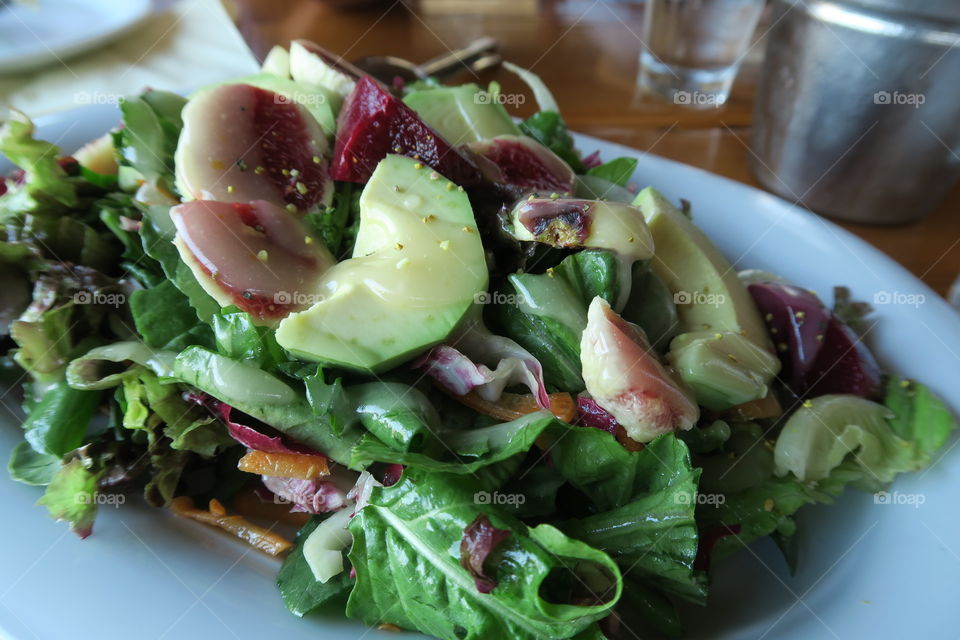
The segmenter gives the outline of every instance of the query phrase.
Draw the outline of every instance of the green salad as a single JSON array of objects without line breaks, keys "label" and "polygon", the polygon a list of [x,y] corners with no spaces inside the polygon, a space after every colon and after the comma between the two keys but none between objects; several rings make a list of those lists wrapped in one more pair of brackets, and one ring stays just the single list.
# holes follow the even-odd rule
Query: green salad
[{"label": "green salad", "polygon": [[536,75],[508,64],[531,86],[541,110],[519,123],[508,115],[498,85],[381,84],[309,42],[271,51],[261,73],[203,88],[187,98],[155,89],[121,101],[118,127],[69,155],[37,138],[30,119],[14,111],[0,128],[0,152],[20,168],[0,180],[2,377],[13,398],[21,392],[23,441],[9,453],[11,478],[37,487],[40,504],[83,538],[91,534],[98,507],[132,496],[235,536],[283,561],[277,579],[281,599],[297,617],[334,606],[367,625],[416,630],[444,640],[681,636],[678,601],[706,604],[713,568],[746,545],[771,536],[792,568],[803,562],[794,515],[804,505],[831,502],[848,487],[877,493],[898,475],[928,466],[957,425],[949,409],[924,384],[881,370],[863,339],[872,326],[869,308],[838,287],[832,308],[807,289],[764,271],[737,272],[693,221],[691,207],[635,183],[635,158],[603,158],[577,149],[552,96]]}]

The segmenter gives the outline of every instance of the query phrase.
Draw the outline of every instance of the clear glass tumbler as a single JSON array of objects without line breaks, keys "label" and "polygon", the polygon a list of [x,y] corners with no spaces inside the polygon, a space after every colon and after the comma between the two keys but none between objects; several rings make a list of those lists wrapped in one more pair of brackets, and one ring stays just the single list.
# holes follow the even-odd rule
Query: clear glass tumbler
[{"label": "clear glass tumbler", "polygon": [[645,46],[640,55],[640,84],[651,92],[678,105],[694,108],[715,108],[725,104],[742,59],[747,52],[753,34],[764,7],[764,0],[647,0],[645,14],[643,41]]}]

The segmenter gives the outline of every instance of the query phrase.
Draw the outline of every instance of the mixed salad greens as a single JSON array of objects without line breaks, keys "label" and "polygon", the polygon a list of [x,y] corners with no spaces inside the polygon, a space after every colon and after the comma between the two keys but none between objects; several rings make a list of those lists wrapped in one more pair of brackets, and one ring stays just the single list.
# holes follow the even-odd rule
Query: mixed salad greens
[{"label": "mixed salad greens", "polygon": [[[189,98],[154,90],[121,102],[122,125],[69,156],[35,137],[32,122],[14,111],[0,129],[0,151],[21,169],[0,182],[2,329],[4,384],[23,387],[23,440],[9,456],[13,479],[46,489],[40,503],[84,537],[90,534],[101,497],[137,490],[149,503],[227,531],[284,560],[277,583],[289,611],[301,617],[333,601],[364,623],[414,629],[439,638],[593,638],[682,633],[675,602],[705,603],[716,562],[767,535],[798,563],[794,514],[806,504],[828,503],[848,487],[879,491],[899,473],[926,467],[957,425],[946,406],[922,384],[880,371],[863,340],[869,309],[838,288],[832,310],[811,291],[761,271],[737,272],[691,220],[689,203],[678,208],[651,187],[634,193],[635,159],[580,156],[548,90],[532,73],[512,66],[533,88],[542,110],[518,124],[504,110],[497,85],[381,84],[306,41],[272,51],[261,74],[202,89]],[[293,542],[271,528],[278,518],[302,526]]]}]

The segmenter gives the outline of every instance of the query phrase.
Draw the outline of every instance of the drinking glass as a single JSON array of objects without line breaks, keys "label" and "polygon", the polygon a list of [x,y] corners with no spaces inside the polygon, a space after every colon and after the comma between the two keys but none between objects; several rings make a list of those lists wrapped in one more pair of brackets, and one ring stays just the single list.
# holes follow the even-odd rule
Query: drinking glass
[{"label": "drinking glass", "polygon": [[716,108],[725,103],[742,59],[747,52],[753,34],[764,7],[764,0],[648,0],[646,4],[643,36],[644,46],[640,56],[640,84],[648,90],[678,105],[694,108]]}]

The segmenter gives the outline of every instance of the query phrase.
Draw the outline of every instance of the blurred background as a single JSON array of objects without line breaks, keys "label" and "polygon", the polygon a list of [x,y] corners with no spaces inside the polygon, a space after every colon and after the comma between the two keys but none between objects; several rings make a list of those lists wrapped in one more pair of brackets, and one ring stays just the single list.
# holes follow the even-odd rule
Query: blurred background
[{"label": "blurred background", "polygon": [[[764,189],[831,218],[892,256],[944,296],[960,271],[960,3],[953,0],[766,1],[762,0],[364,0],[96,0],[37,0],[31,3],[0,0],[0,101],[38,116],[88,103],[110,101],[148,86],[186,90],[223,78],[249,73],[273,46],[306,37],[350,62],[389,54],[418,64],[455,51],[481,38],[492,38],[503,58],[538,74],[552,90],[570,129],[695,166]],[[466,70],[449,81],[499,82],[505,96],[521,96],[505,106],[520,118],[536,112],[536,103],[521,80],[494,63],[474,77]],[[697,203],[696,186],[691,184],[690,199]]]}]

